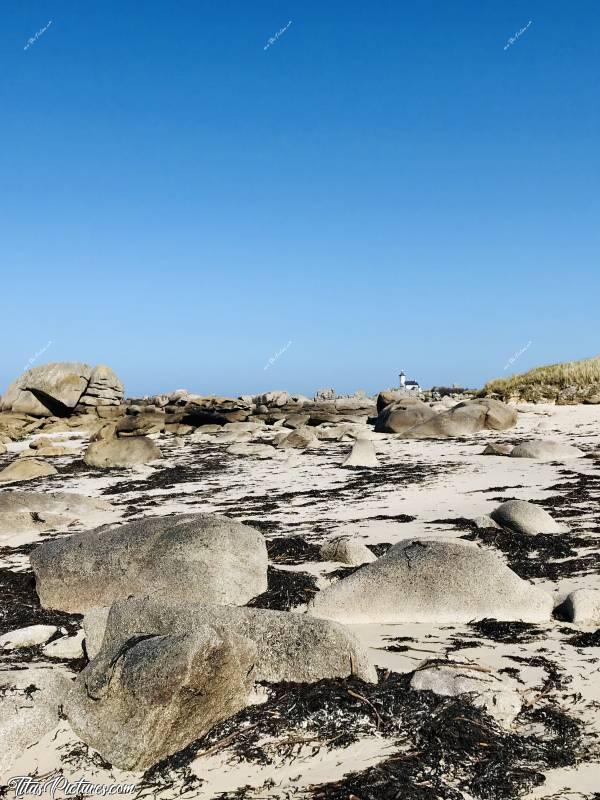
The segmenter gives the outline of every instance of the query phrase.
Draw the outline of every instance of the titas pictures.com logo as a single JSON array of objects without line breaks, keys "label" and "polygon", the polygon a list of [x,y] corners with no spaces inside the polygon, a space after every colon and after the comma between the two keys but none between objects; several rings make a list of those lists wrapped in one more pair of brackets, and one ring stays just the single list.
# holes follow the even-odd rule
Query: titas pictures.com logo
[{"label": "titas pictures.com logo", "polygon": [[14,790],[16,798],[23,798],[31,796],[40,797],[48,795],[54,800],[55,798],[85,796],[110,797],[132,794],[136,788],[136,784],[117,783],[111,784],[95,784],[84,777],[72,782],[65,776],[59,773],[45,780],[38,780],[28,776],[15,776],[8,781],[8,788]]}]

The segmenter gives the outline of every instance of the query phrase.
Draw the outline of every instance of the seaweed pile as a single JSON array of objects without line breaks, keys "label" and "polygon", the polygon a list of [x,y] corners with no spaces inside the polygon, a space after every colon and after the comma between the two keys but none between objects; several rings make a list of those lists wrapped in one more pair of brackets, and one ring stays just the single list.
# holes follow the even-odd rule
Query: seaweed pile
[{"label": "seaweed pile", "polygon": [[592,632],[582,632],[573,636],[566,641],[574,647],[600,647],[600,628]]},{"label": "seaweed pile", "polygon": [[[594,546],[594,539],[571,533],[564,533],[559,536],[552,534],[525,534],[503,529],[487,528],[474,531],[461,537],[470,541],[478,541],[497,548],[503,552],[511,569],[524,579],[543,578],[553,581],[600,571],[600,551],[589,549]],[[586,550],[590,552],[579,553]]]},{"label": "seaweed pile", "polygon": [[309,542],[301,536],[287,536],[273,539],[267,541],[267,552],[270,561],[274,563],[292,565],[296,565],[304,563],[308,561],[317,562],[322,560],[320,553],[320,547],[313,543]]},{"label": "seaweed pile", "polygon": [[[293,759],[306,744],[317,750],[343,749],[362,738],[375,735],[386,738],[397,746],[395,754],[372,768],[345,776],[342,780],[311,788],[313,800],[392,800],[400,797],[409,800],[462,800],[461,789],[482,800],[513,800],[544,781],[543,770],[572,765],[583,755],[582,724],[566,715],[547,699],[543,707],[521,713],[524,723],[536,722],[541,733],[524,736],[500,728],[485,712],[470,705],[465,698],[451,698],[410,690],[411,676],[381,671],[379,684],[369,685],[356,679],[324,680],[314,684],[281,684],[269,686],[270,697],[264,705],[249,707],[212,729],[206,736],[144,773],[141,795],[154,794],[175,781],[183,781],[185,789],[192,791],[203,782],[190,771],[190,764],[198,757],[226,749],[233,761],[269,765],[277,759]],[[217,796],[222,800],[255,796],[240,789]]]},{"label": "seaweed pile", "polygon": [[515,644],[527,643],[538,640],[544,636],[545,632],[542,628],[533,624],[517,621],[499,621],[495,619],[484,619],[477,622],[469,623],[469,627],[478,635],[496,642]]},{"label": "seaweed pile", "polygon": [[315,577],[305,572],[282,570],[268,565],[267,574],[268,588],[264,593],[254,598],[247,603],[248,607],[287,611],[295,607],[307,604],[318,590]]}]

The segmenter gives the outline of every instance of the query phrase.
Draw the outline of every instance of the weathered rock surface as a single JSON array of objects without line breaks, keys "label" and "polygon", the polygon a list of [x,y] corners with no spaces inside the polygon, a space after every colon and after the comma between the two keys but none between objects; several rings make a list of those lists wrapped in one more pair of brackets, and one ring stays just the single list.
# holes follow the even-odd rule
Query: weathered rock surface
[{"label": "weathered rock surface", "polygon": [[123,386],[115,374],[109,367],[101,366],[94,368],[87,364],[76,362],[55,362],[29,369],[12,383],[0,400],[0,411],[11,411],[15,413],[28,414],[36,417],[67,416],[79,406],[115,405],[120,403],[123,397]]},{"label": "weathered rock surface", "polygon": [[485,429],[485,419],[488,411],[482,406],[467,406],[459,408],[455,407],[447,411],[436,414],[428,420],[403,431],[400,435],[404,438],[418,439],[423,438],[454,438],[470,436]]},{"label": "weathered rock surface", "polygon": [[60,670],[39,668],[0,671],[0,779],[4,784],[11,775],[10,769],[19,756],[58,724],[60,709],[71,683]]},{"label": "weathered rock surface", "polygon": [[7,651],[44,644],[59,630],[55,626],[38,624],[10,631],[0,636],[0,648]]},{"label": "weathered rock surface", "polygon": [[71,448],[60,445],[50,445],[48,446],[40,447],[35,450],[29,450],[23,451],[19,454],[18,458],[28,458],[34,455],[40,458],[74,456],[79,455],[80,450],[76,448]]},{"label": "weathered rock surface", "polygon": [[319,446],[320,442],[315,433],[313,428],[309,427],[302,427],[294,430],[290,433],[281,433],[276,440],[277,447],[284,449],[292,448],[297,449],[304,449],[313,448]]},{"label": "weathered rock surface", "polygon": [[101,606],[88,609],[85,613],[83,620],[83,624],[85,647],[89,658],[92,659],[97,655],[101,648],[107,625],[108,618],[111,608],[115,607],[117,603],[124,602],[133,602],[133,599],[128,601],[118,601],[112,606]]},{"label": "weathered rock surface", "polygon": [[124,396],[124,386],[115,373],[111,368],[105,365],[99,365],[93,369],[87,386],[83,394],[79,400],[79,405],[91,407],[119,405],[122,401]]},{"label": "weathered rock surface", "polygon": [[509,455],[515,458],[530,458],[545,461],[563,461],[581,457],[585,454],[580,449],[574,446],[551,440],[531,440],[533,441],[523,442],[515,446]]},{"label": "weathered rock surface", "polygon": [[341,466],[348,467],[356,467],[373,468],[378,466],[379,462],[372,441],[365,439],[357,439],[354,444],[350,453],[343,462]]},{"label": "weathered rock surface", "polygon": [[120,437],[144,436],[165,431],[165,414],[150,414],[146,413],[136,415],[127,415],[118,420],[115,425],[115,436]]},{"label": "weathered rock surface", "polygon": [[77,524],[81,524],[90,527],[106,522],[117,515],[116,510],[107,502],[97,499],[74,494],[59,492],[46,493],[8,490],[0,492],[0,542],[10,546],[13,536],[18,541],[19,534],[26,532],[42,533]]},{"label": "weathered rock surface", "polygon": [[437,416],[437,412],[428,405],[415,398],[402,401],[397,401],[387,405],[382,410],[378,415],[375,427],[375,432],[392,433],[401,434],[408,430],[428,421]]},{"label": "weathered rock surface", "polygon": [[397,403],[403,404],[414,403],[422,403],[421,399],[417,397],[413,397],[405,391],[395,390],[385,390],[387,391],[382,391],[377,395],[376,406],[377,414],[379,415],[383,409],[392,404]]},{"label": "weathered rock surface", "polygon": [[83,741],[95,749],[114,766],[130,770],[145,770],[203,735],[218,722],[234,714],[246,705],[253,678],[252,671],[257,649],[247,638],[205,625],[187,633],[166,635],[135,635],[104,648],[99,656],[81,672],[66,702],[66,713],[72,728]]},{"label": "weathered rock surface", "polygon": [[491,516],[487,515],[481,515],[473,519],[476,528],[480,529],[495,528],[499,529],[502,527],[498,523],[493,520]]},{"label": "weathered rock surface", "polygon": [[10,385],[0,401],[0,410],[29,414],[35,416],[64,416],[73,411],[88,385],[92,372],[92,366],[78,362],[59,362],[31,368]]},{"label": "weathered rock surface", "polygon": [[51,658],[62,659],[75,659],[83,657],[83,649],[84,631],[80,630],[75,635],[69,636],[64,636],[46,645],[43,649],[44,655]]},{"label": "weathered rock surface", "polygon": [[350,623],[446,622],[456,623],[488,618],[534,622],[549,620],[552,609],[552,596],[532,586],[517,576],[496,553],[470,544],[441,540],[407,540],[394,546],[388,553],[315,595],[307,611],[314,616]]},{"label": "weathered rock surface", "polygon": [[567,620],[576,624],[589,625],[600,625],[600,590],[589,588],[581,588],[575,590],[570,593],[562,604],[561,609],[565,614]]},{"label": "weathered rock surface", "polygon": [[540,506],[523,500],[510,500],[502,504],[491,513],[491,518],[500,525],[525,534],[550,533],[558,533],[565,532],[565,527],[553,519],[551,515]]},{"label": "weathered rock surface", "polygon": [[506,430],[516,425],[518,417],[516,410],[498,401],[487,398],[463,401],[447,411],[437,414],[428,420],[402,432],[402,438],[449,438],[469,436],[485,429],[498,430]]},{"label": "weathered rock surface", "polygon": [[179,413],[173,415],[171,421],[196,427],[211,424],[224,425],[228,423],[246,421],[252,412],[252,405],[240,399],[212,396],[191,395],[182,409],[178,409]]},{"label": "weathered rock surface", "polygon": [[458,409],[468,407],[475,407],[479,406],[486,409],[486,414],[484,426],[486,429],[503,431],[515,427],[518,421],[518,411],[514,408],[498,400],[490,398],[476,398],[459,403],[454,408]]},{"label": "weathered rock surface", "polygon": [[144,436],[134,436],[122,439],[111,439],[92,442],[84,454],[84,462],[90,466],[107,469],[114,468],[120,468],[149,463],[163,457],[157,445],[150,439]]},{"label": "weathered rock surface", "polygon": [[365,544],[347,537],[338,537],[324,543],[320,549],[321,556],[326,560],[333,561],[353,566],[356,566],[375,561],[377,557]]},{"label": "weathered rock surface", "polygon": [[[224,629],[249,639],[256,645],[255,680],[270,682],[312,682],[327,678],[345,677],[353,675],[369,682],[377,682],[376,672],[366,651],[350,631],[338,624],[293,613],[241,607],[225,606],[184,605],[174,604],[167,597],[156,599],[151,596],[115,603],[108,614],[96,609],[84,621],[87,637],[88,630],[95,631],[87,644],[89,653],[94,656],[102,644],[101,653],[112,648],[114,643],[135,635],[158,634],[182,634],[199,629],[206,625]],[[103,622],[107,630],[102,631]]]},{"label": "weathered rock surface", "polygon": [[488,670],[482,670],[475,664],[450,661],[443,663],[433,661],[420,667],[414,674],[410,684],[412,689],[420,691],[427,690],[443,696],[453,696],[468,695],[473,705],[483,709],[500,724],[509,727],[522,708],[522,700],[516,681]]},{"label": "weathered rock surface", "polygon": [[3,469],[0,473],[0,483],[6,483],[30,480],[40,477],[45,477],[57,474],[57,470],[50,464],[45,461],[33,458],[18,458]]},{"label": "weathered rock surface", "polygon": [[43,606],[73,612],[83,612],[92,607],[111,605],[115,600],[162,591],[174,601],[225,604],[244,604],[267,589],[267,554],[264,539],[258,531],[226,517],[208,514],[142,518],[121,526],[105,526],[42,545],[31,553],[31,562],[36,579],[36,588]]},{"label": "weathered rock surface", "polygon": [[481,454],[484,455],[507,456],[512,452],[513,446],[514,445],[508,444],[488,443]]},{"label": "weathered rock surface", "polygon": [[227,452],[233,455],[244,456],[248,456],[261,459],[275,458],[278,454],[276,450],[272,445],[253,443],[242,443],[244,442],[231,445],[227,450]]}]

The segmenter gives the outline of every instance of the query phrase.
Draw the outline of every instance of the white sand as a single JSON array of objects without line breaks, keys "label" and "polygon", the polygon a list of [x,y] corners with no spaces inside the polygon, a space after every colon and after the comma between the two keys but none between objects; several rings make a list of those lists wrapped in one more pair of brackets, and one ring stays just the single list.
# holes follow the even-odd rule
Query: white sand
[{"label": "white sand", "polygon": [[[246,521],[275,522],[281,527],[270,535],[300,534],[316,542],[341,534],[354,536],[367,543],[396,542],[407,537],[460,536],[464,533],[434,520],[485,515],[499,504],[498,497],[534,500],[566,492],[549,488],[570,479],[560,474],[563,468],[575,473],[598,474],[594,460],[584,458],[558,464],[480,455],[487,441],[520,441],[532,438],[552,438],[589,450],[600,449],[600,406],[529,406],[520,414],[517,428],[506,432],[485,432],[468,441],[402,441],[391,436],[374,443],[382,468],[406,464],[396,479],[345,491],[359,473],[340,467],[353,443],[324,443],[320,448],[302,453],[292,452],[283,459],[261,460],[225,454],[226,444],[219,447],[218,458],[224,469],[211,470],[194,482],[177,483],[170,489],[144,489],[143,481],[155,472],[154,466],[122,471],[119,475],[87,471],[82,475],[59,475],[32,482],[31,488],[38,491],[67,490],[98,497],[107,488],[124,481],[139,480],[140,486],[128,493],[102,495],[105,500],[118,503],[120,514],[130,505],[141,509],[137,515],[179,512],[216,512],[231,514]],[[552,621],[541,639],[524,644],[500,644],[478,637],[466,626],[396,625],[351,626],[370,649],[377,665],[399,672],[411,671],[425,660],[446,653],[456,638],[482,641],[480,646],[460,652],[483,666],[518,668],[524,699],[535,704],[547,676],[544,669],[512,661],[510,657],[543,655],[573,678],[567,689],[555,693],[563,708],[590,723],[589,735],[600,733],[596,704],[600,704],[600,652],[591,648],[579,650],[565,643],[558,628],[577,627]],[[347,771],[362,770],[389,754],[390,741],[372,736],[344,750],[313,749],[308,742],[296,745],[288,759],[274,756],[272,765],[259,767],[245,762],[236,763],[229,748],[196,759],[192,770],[206,782],[192,796],[205,799],[247,785],[255,787],[253,797],[302,797],[307,786],[341,778]],[[98,783],[129,782],[130,774],[101,768],[86,754],[70,762],[67,754],[78,740],[63,721],[56,730],[28,750],[3,778],[62,769],[73,780],[82,774]],[[546,784],[528,795],[532,798],[589,798],[600,789],[600,755],[598,762],[549,773]],[[166,457],[159,468],[201,463],[216,456],[214,444],[175,446],[173,437],[161,437],[159,443]],[[535,579],[559,598],[575,587],[600,587],[599,573],[553,582]],[[581,516],[562,519],[582,531],[598,526],[597,508],[582,510]],[[413,637],[406,652],[396,653],[381,649],[394,637]],[[315,563],[289,568],[311,572],[321,579],[337,564]],[[0,565],[18,569],[26,564],[27,557],[5,554]],[[286,491],[295,496],[264,512],[262,506]],[[374,516],[414,515],[415,521],[373,520]],[[13,548],[39,537],[23,533],[9,541]],[[174,781],[159,796],[178,796],[182,788]],[[52,459],[57,468],[75,462],[73,458]],[[8,446],[12,453],[22,449],[22,443]]]}]

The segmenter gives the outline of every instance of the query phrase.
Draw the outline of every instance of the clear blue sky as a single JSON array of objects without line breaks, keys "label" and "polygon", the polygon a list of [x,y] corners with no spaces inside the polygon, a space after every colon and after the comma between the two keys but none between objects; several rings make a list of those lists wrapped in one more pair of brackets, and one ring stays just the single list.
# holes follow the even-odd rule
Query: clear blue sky
[{"label": "clear blue sky", "polygon": [[[110,364],[124,380],[130,396],[183,387],[202,393],[240,394],[280,387],[307,393],[324,386],[372,391],[395,384],[400,367],[426,385],[458,382],[469,386],[538,364],[591,356],[600,352],[600,4],[594,0],[361,0],[144,0],[0,0],[0,261],[2,280],[0,386],[5,387],[48,342],[52,343],[36,362],[76,360]],[[504,45],[531,20],[531,24],[507,50]],[[291,20],[291,24],[267,50],[267,42]],[[507,371],[507,361],[532,342]],[[288,347],[265,371],[268,359]]]}]

